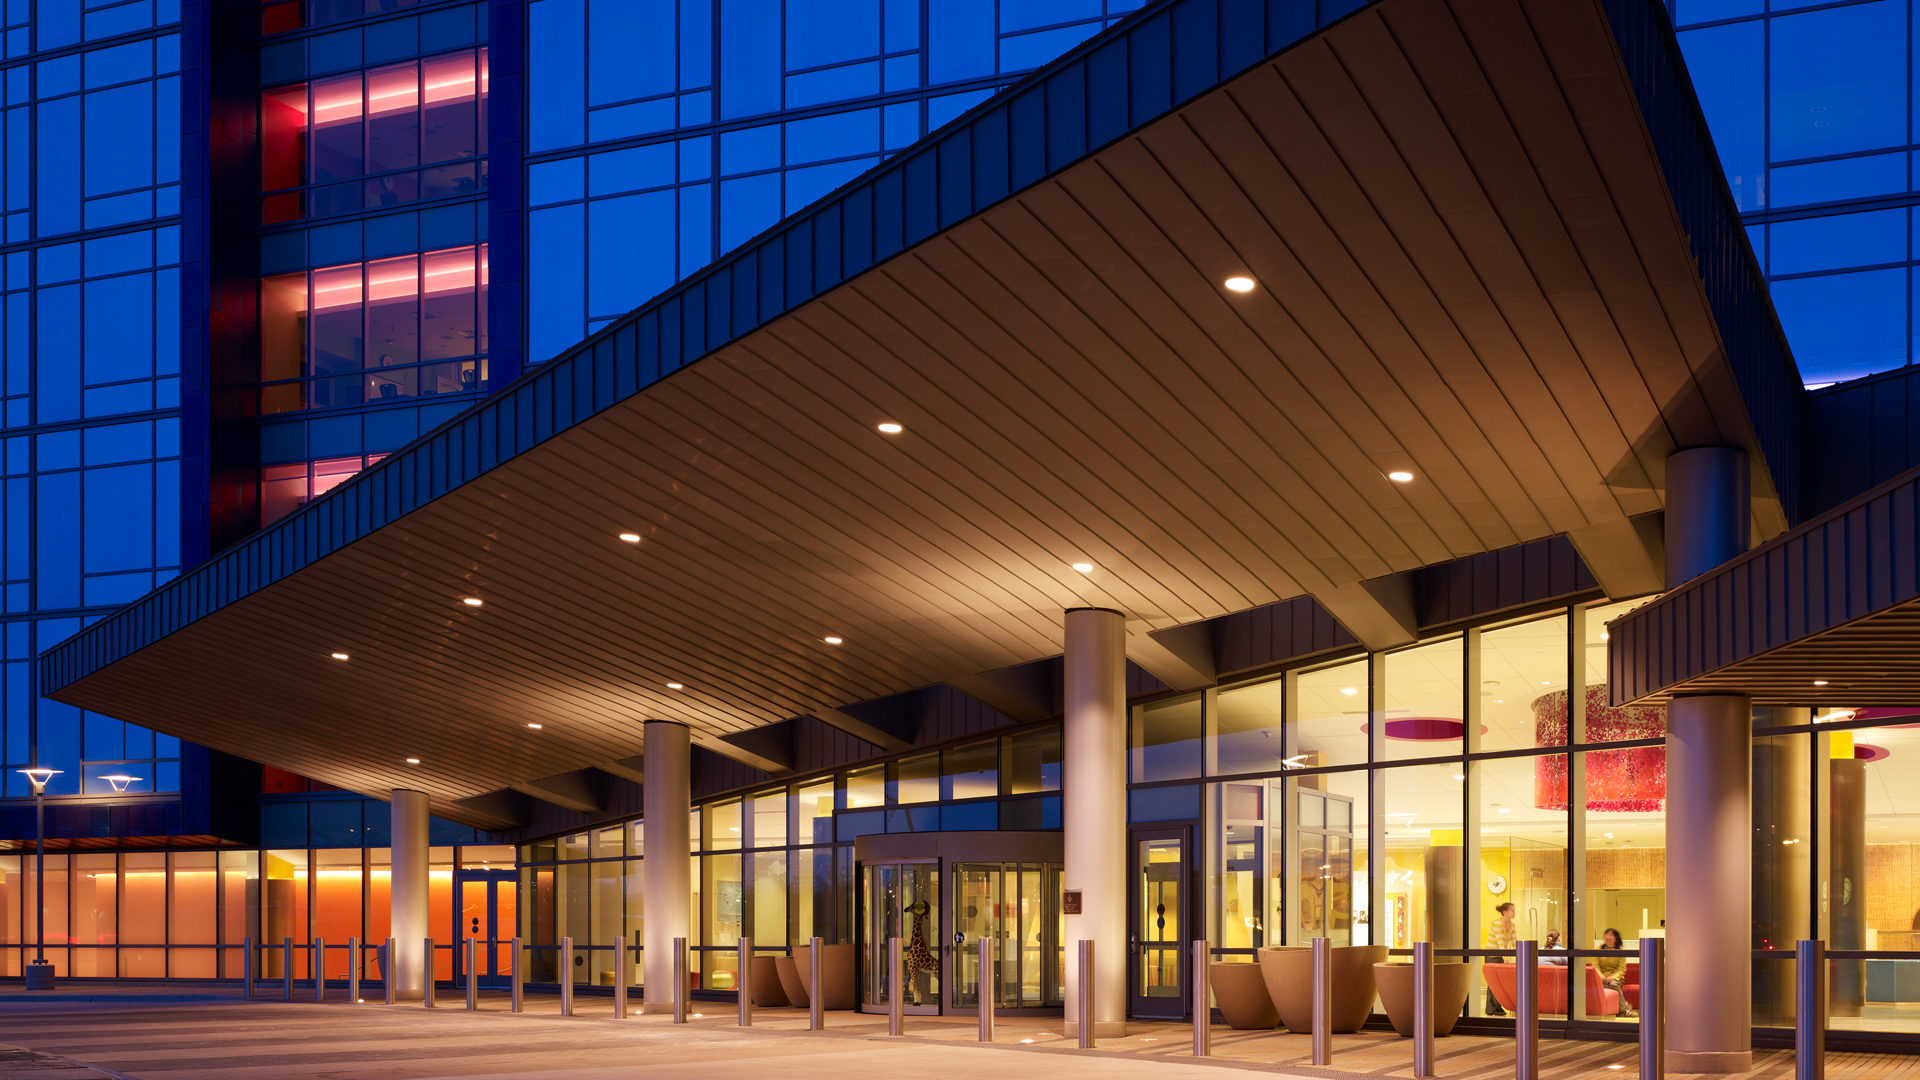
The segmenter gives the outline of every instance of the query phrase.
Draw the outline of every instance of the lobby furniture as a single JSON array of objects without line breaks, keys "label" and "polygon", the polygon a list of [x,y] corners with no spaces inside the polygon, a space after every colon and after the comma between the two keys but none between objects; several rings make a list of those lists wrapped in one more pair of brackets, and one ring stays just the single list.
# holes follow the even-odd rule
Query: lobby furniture
[{"label": "lobby furniture", "polygon": [[[1543,1015],[1565,1015],[1569,1012],[1568,967],[1542,964],[1538,969],[1539,1013]],[[1587,1011],[1588,1017],[1610,1017],[1618,1014],[1620,994],[1604,987],[1597,969],[1590,964],[1584,964]],[[1483,964],[1483,976],[1496,1001],[1510,1012],[1515,1011],[1516,969],[1512,962],[1494,963]]]},{"label": "lobby furniture", "polygon": [[1637,1011],[1639,1007],[1640,995],[1640,964],[1636,959],[1627,963],[1625,978],[1621,991],[1625,996],[1629,1007]]},{"label": "lobby furniture", "polygon": [[1276,1028],[1280,1018],[1269,994],[1259,963],[1214,962],[1209,965],[1208,979],[1214,1000],[1228,1026],[1237,1030],[1262,1030]]},{"label": "lobby furniture", "polygon": [[[1342,946],[1331,948],[1332,981],[1331,1026],[1334,1033],[1351,1033],[1359,1031],[1371,1015],[1376,992],[1373,965],[1386,960],[1387,946]],[[1261,972],[1270,997],[1284,1025],[1294,1033],[1312,1033],[1313,952],[1309,946],[1265,947],[1258,951]]]},{"label": "lobby furniture", "polygon": [[[821,991],[823,1010],[854,1010],[857,1006],[855,986],[856,948],[853,944],[825,944],[822,949]],[[793,949],[793,963],[803,988],[808,977],[810,961],[810,946],[798,946]]]},{"label": "lobby furniture", "polygon": [[780,977],[775,956],[763,956],[751,957],[751,983],[753,1004],[758,1007],[785,1007],[791,1003]]},{"label": "lobby furniture", "polygon": [[[1407,962],[1386,962],[1374,964],[1374,973],[1380,1001],[1396,1032],[1403,1037],[1412,1037],[1414,1033],[1414,965]],[[1470,964],[1436,962],[1433,966],[1433,1034],[1437,1037],[1449,1035],[1463,1011],[1472,985]]]}]

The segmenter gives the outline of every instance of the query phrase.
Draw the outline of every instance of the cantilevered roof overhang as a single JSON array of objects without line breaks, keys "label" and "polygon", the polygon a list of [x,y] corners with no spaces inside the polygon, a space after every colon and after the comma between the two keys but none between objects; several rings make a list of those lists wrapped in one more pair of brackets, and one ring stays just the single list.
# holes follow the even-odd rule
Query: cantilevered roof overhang
[{"label": "cantilevered roof overhang", "polygon": [[[1316,26],[1312,3],[1171,0],[1155,4],[290,517],[47,653],[41,674],[52,696],[363,792],[426,789],[441,814],[482,821],[458,800],[636,753],[645,718],[684,720],[699,740],[1059,653],[1064,608],[1114,606],[1141,636],[1308,593],[1358,622],[1376,581],[1425,565],[1566,532],[1600,553],[1631,546],[1634,518],[1662,508],[1662,461],[1674,448],[1729,444],[1753,450],[1756,531],[1778,533],[1789,514],[1772,471],[1791,461],[1799,387],[1657,0],[1382,0]],[[1220,287],[1240,273],[1259,281],[1245,296]]]},{"label": "cantilevered roof overhang", "polygon": [[1920,469],[1915,469],[1824,514],[1616,619],[1609,626],[1610,695],[1616,705],[1690,694],[1741,693],[1767,705],[1866,707],[1920,705]]}]

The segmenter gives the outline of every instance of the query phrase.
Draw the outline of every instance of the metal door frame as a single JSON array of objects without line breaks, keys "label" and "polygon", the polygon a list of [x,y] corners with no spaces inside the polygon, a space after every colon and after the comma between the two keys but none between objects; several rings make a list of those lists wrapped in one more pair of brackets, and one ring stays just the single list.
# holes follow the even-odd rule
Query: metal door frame
[{"label": "metal door frame", "polygon": [[[867,874],[883,866],[902,868],[911,865],[932,867],[935,875],[933,895],[938,906],[936,923],[931,929],[930,948],[936,948],[940,959],[939,988],[934,1007],[903,1004],[904,1015],[944,1015],[947,1011],[947,995],[952,973],[952,949],[948,940],[952,932],[950,899],[946,894],[947,860],[937,857],[883,858],[855,861],[855,895],[856,989],[857,1011],[865,1013],[885,1013],[888,1006],[869,1003],[868,997],[866,948],[870,946],[885,952],[886,942],[869,942],[870,917],[867,901]],[[900,925],[905,929],[905,912],[898,912]]]},{"label": "metal door frame", "polygon": [[1177,1012],[1157,1012],[1154,1005],[1163,1007],[1174,999],[1148,999],[1137,992],[1142,983],[1144,949],[1141,943],[1143,927],[1138,924],[1141,916],[1143,871],[1139,860],[1140,844],[1147,841],[1176,840],[1181,843],[1180,908],[1179,917],[1187,930],[1183,936],[1193,941],[1193,914],[1197,910],[1195,892],[1197,873],[1195,842],[1196,828],[1191,825],[1161,825],[1130,828],[1128,832],[1128,953],[1127,976],[1128,1016],[1146,1019],[1184,1020],[1189,1015],[1191,974],[1188,969],[1191,961],[1185,942],[1176,942],[1174,950],[1179,962],[1179,995]]},{"label": "metal door frame", "polygon": [[456,870],[454,874],[454,892],[452,907],[453,933],[450,939],[455,945],[452,969],[457,983],[465,977],[465,942],[469,934],[462,924],[465,909],[465,889],[476,886],[485,886],[487,895],[485,927],[490,933],[483,941],[479,978],[481,987],[492,989],[506,989],[510,980],[511,971],[491,971],[499,956],[495,947],[502,940],[491,936],[499,931],[499,890],[517,887],[517,873],[509,870]]}]

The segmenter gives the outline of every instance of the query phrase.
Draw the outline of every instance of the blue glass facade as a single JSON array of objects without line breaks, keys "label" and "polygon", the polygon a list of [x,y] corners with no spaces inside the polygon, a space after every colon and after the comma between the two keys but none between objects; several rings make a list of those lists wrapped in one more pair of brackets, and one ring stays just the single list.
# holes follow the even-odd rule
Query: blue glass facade
[{"label": "blue glass facade", "polygon": [[179,791],[181,749],[177,740],[37,697],[34,654],[180,572],[181,558],[181,45],[179,4],[165,0],[13,0],[5,5],[4,215],[5,469],[5,694],[0,700],[5,797],[27,794],[17,769],[34,761],[63,771],[48,787],[56,795],[108,793],[105,772],[141,776],[132,790]]},{"label": "blue glass facade", "polygon": [[1920,133],[1914,129],[1920,74],[1913,62],[1920,6],[1901,0],[1813,4],[1762,0],[1676,0],[1674,13],[1682,46],[1726,173],[1803,377],[1810,386],[1831,383],[1906,366],[1920,351],[1920,327],[1913,319],[1920,283],[1913,264],[1919,259]]}]

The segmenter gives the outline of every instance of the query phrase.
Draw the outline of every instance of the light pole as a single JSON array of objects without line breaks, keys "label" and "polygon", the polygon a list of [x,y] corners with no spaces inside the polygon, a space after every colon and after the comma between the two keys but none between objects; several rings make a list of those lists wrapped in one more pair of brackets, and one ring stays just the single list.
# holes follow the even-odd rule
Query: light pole
[{"label": "light pole", "polygon": [[36,833],[35,881],[36,885],[35,960],[25,966],[25,989],[29,991],[43,991],[54,989],[54,968],[44,960],[44,798],[46,787],[52,776],[60,774],[60,770],[36,766],[19,770],[29,779],[35,799]]}]

